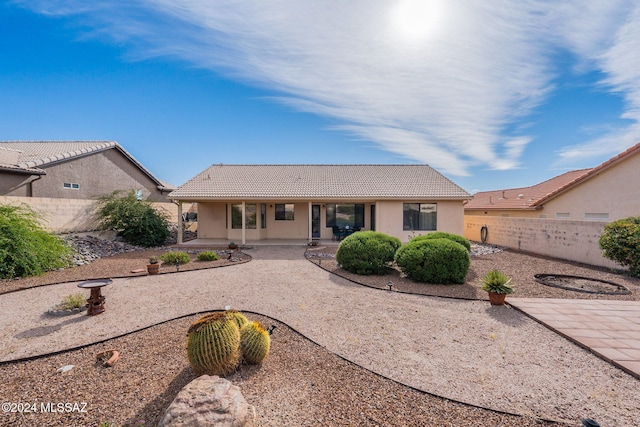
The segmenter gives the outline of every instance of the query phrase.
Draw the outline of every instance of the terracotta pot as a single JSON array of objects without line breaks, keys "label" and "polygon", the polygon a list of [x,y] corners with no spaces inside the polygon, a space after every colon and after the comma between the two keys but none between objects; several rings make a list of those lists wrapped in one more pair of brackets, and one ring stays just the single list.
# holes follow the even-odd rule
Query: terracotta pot
[{"label": "terracotta pot", "polygon": [[234,250],[238,248],[238,245],[236,244],[229,244],[228,247],[229,249],[233,249]]},{"label": "terracotta pot", "polygon": [[153,275],[159,274],[160,263],[156,263],[154,264],[148,264],[147,267],[148,274]]},{"label": "terracotta pot", "polygon": [[488,292],[489,298],[491,305],[504,305],[506,294],[501,294],[492,292]]}]

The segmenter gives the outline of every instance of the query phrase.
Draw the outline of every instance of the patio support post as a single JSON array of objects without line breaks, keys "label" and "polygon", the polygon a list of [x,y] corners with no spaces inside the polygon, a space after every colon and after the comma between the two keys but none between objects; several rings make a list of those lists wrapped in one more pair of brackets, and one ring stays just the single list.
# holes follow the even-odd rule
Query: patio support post
[{"label": "patio support post", "polygon": [[308,203],[308,242],[311,242],[313,238],[312,237],[312,203],[310,200]]},{"label": "patio support post", "polygon": [[242,205],[242,245],[245,245],[246,243],[246,226],[245,209],[246,203],[247,202],[243,201],[241,207]]},{"label": "patio support post", "polygon": [[178,201],[177,208],[178,206],[178,218],[177,239],[177,244],[180,245],[183,243],[183,227],[182,206],[182,201]]}]

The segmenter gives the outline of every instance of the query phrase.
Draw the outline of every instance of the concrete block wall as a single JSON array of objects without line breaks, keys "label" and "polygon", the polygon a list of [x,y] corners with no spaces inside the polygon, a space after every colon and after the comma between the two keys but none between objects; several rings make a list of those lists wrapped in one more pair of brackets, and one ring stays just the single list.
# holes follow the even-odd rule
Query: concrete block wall
[{"label": "concrete block wall", "polygon": [[[44,228],[53,233],[62,233],[91,231],[96,229],[95,215],[96,207],[96,201],[83,199],[70,199],[4,196],[0,196],[0,203],[15,205],[26,204],[42,215],[45,222],[42,224]],[[159,207],[163,209],[168,213],[170,222],[177,223],[178,217],[178,209],[176,204],[168,202],[157,202],[153,203],[154,207]],[[190,208],[190,204],[183,204],[183,212],[187,212]]]},{"label": "concrete block wall", "polygon": [[528,218],[524,218],[464,215],[464,235],[466,239],[481,242],[481,227],[486,226],[488,230],[487,243],[547,256],[598,266],[620,269],[621,266],[603,257],[598,242],[601,234],[607,222]]}]

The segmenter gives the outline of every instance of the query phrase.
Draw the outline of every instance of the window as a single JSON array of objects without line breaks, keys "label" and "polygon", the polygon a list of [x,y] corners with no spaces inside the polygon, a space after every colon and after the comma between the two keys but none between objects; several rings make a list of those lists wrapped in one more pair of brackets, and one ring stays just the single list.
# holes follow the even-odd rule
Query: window
[{"label": "window", "polygon": [[347,226],[354,228],[359,227],[364,227],[364,204],[326,204],[326,226],[329,228],[336,226],[340,228],[344,228]]},{"label": "window", "polygon": [[266,228],[266,204],[261,204],[261,228]]},{"label": "window", "polygon": [[403,203],[403,230],[437,230],[437,203]]},{"label": "window", "polygon": [[294,204],[275,204],[275,220],[289,220],[294,221]]},{"label": "window", "polygon": [[570,213],[566,212],[557,212],[555,215],[556,218],[570,218]]},{"label": "window", "polygon": [[63,183],[63,188],[66,189],[73,189],[78,190],[80,186],[79,185],[78,183],[65,183],[67,182]]},{"label": "window", "polygon": [[[256,204],[245,204],[245,229],[256,229]],[[232,204],[231,208],[232,210],[232,229],[242,229],[242,204]]]}]

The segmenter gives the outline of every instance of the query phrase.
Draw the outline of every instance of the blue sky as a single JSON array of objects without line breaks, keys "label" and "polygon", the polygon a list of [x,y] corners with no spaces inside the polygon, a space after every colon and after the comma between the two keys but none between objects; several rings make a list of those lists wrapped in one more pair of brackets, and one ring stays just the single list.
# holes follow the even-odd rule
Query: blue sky
[{"label": "blue sky", "polygon": [[635,0],[515,1],[435,0],[265,1],[249,0],[150,0],[135,2],[60,0],[5,1],[0,7],[0,140],[116,140],[164,182],[180,185],[213,163],[428,163],[470,192],[532,185],[569,170],[595,166],[640,141],[640,4]]}]

